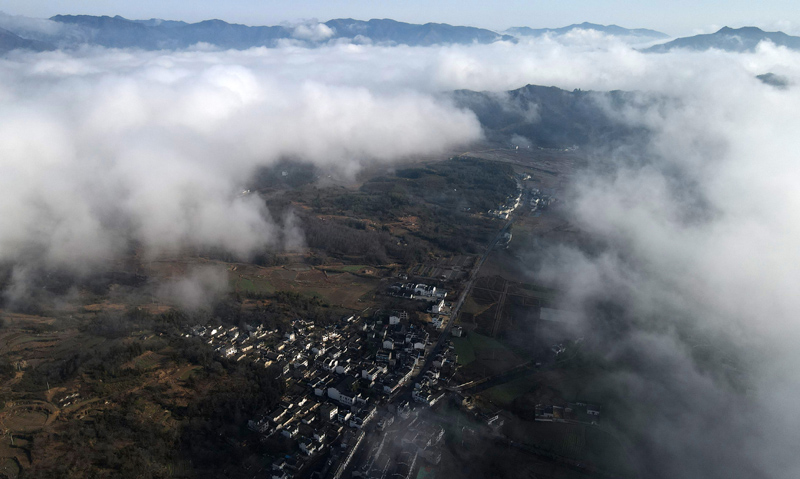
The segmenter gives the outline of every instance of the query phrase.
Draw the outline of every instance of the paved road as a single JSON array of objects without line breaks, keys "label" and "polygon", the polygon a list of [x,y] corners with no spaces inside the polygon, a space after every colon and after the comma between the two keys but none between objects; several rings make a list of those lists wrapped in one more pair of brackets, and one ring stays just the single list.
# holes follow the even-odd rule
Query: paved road
[{"label": "paved road", "polygon": [[497,307],[493,325],[491,335],[492,338],[496,338],[501,323],[503,307],[506,300],[509,287],[510,283],[509,281],[505,281],[504,287],[499,300],[497,304]]}]

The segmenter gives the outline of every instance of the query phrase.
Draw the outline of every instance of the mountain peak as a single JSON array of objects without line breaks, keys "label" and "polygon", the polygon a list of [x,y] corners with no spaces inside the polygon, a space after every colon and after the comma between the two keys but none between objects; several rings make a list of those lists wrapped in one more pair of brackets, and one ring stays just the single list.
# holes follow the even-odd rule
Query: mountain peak
[{"label": "mountain peak", "polygon": [[751,26],[742,27],[738,28],[733,28],[726,26],[716,32],[715,34],[730,34],[734,33],[757,34],[763,34],[767,32],[757,27]]}]

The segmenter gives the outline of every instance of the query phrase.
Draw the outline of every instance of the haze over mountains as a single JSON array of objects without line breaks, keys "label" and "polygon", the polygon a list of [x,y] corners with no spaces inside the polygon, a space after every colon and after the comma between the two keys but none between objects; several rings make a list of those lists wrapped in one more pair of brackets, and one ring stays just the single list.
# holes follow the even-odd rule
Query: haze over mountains
[{"label": "haze over mountains", "polygon": [[55,47],[49,43],[23,38],[7,30],[0,28],[0,53],[5,53],[17,49],[39,51],[53,50]]},{"label": "haze over mountains", "polygon": [[[323,23],[311,22],[299,25],[253,26],[227,23],[221,20],[208,20],[196,23],[156,19],[144,20],[131,20],[118,16],[58,15],[51,18],[49,22],[58,24],[61,28],[44,34],[29,25],[19,25],[12,33],[23,38],[34,38],[48,43],[52,47],[73,47],[84,44],[88,44],[114,48],[138,48],[148,50],[171,49],[183,49],[200,43],[204,43],[227,49],[244,49],[263,46],[270,47],[278,46],[281,41],[300,41],[312,44],[340,39],[362,43],[378,43],[426,46],[437,44],[483,44],[502,40],[509,41],[514,37],[479,28],[431,23],[422,25],[399,22],[389,19],[374,19],[367,21],[348,19],[336,19]],[[18,39],[8,40],[9,48],[24,48]]]},{"label": "haze over mountains", "polygon": [[771,42],[777,46],[781,46],[796,50],[800,49],[800,37],[792,36],[782,32],[768,32],[756,27],[744,27],[736,29],[728,27],[724,27],[714,33],[680,38],[665,43],[653,46],[644,51],[648,52],[661,53],[674,49],[704,50],[715,49],[737,52],[753,51],[759,43],[766,41]]},{"label": "haze over mountains", "polygon": [[[669,35],[658,31],[640,28],[630,29],[614,25],[603,25],[585,22],[558,28],[532,28],[525,26],[513,27],[499,33],[488,29],[439,23],[413,24],[387,19],[358,20],[350,19],[335,19],[322,23],[314,21],[295,25],[255,26],[228,23],[221,20],[208,20],[196,23],[160,19],[132,20],[119,16],[57,15],[48,20],[0,15],[0,54],[16,49],[42,51],[91,45],[113,48],[135,48],[147,50],[175,50],[205,44],[224,49],[246,49],[254,47],[276,47],[290,42],[310,46],[339,41],[368,44],[420,46],[485,44],[546,36],[559,37],[583,31],[591,31],[630,42],[654,42],[670,39]],[[765,41],[792,49],[800,49],[800,38],[780,32],[768,32],[756,27],[729,28],[725,27],[714,33],[679,38],[644,49],[647,53],[661,53],[674,49],[702,50],[715,49],[737,52],[753,51],[760,42]]]},{"label": "haze over mountains", "polygon": [[[374,43],[394,45],[423,46],[447,44],[485,44],[500,41],[514,41],[519,37],[534,37],[546,35],[564,35],[579,30],[591,30],[612,36],[650,40],[668,39],[668,34],[646,29],[628,29],[614,25],[607,26],[589,23],[576,24],[560,28],[532,29],[528,27],[515,27],[501,33],[479,28],[438,23],[413,24],[387,19],[374,19],[367,21],[348,19],[334,19],[323,23],[313,22],[298,25],[252,26],[233,24],[220,20],[208,20],[196,23],[158,19],[130,20],[119,16],[57,15],[48,20],[28,19],[4,15],[0,19],[0,25],[12,36],[0,39],[0,51],[22,48],[38,51],[57,48],[69,48],[87,44],[113,48],[138,48],[147,50],[184,49],[200,43],[212,45],[221,48],[244,49],[261,46],[275,47],[284,42],[301,42],[312,44],[341,40],[359,43]],[[28,39],[39,43],[25,43]]]},{"label": "haze over mountains", "polygon": [[535,29],[528,27],[513,27],[506,30],[505,33],[516,36],[542,36],[547,34],[562,35],[578,30],[594,30],[609,35],[625,37],[641,37],[647,39],[659,40],[670,38],[667,34],[658,31],[647,29],[629,29],[615,25],[602,25],[586,22],[579,24],[574,24],[559,28],[545,28]]}]

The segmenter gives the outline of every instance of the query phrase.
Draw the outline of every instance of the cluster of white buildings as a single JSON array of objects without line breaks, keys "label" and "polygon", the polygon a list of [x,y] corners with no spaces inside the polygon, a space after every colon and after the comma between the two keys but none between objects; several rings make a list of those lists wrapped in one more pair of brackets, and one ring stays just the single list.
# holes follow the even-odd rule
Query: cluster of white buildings
[{"label": "cluster of white buildings", "polygon": [[531,212],[534,212],[541,208],[544,208],[550,205],[555,200],[550,196],[542,194],[539,189],[532,189],[530,202]]},{"label": "cluster of white buildings", "polygon": [[425,300],[439,302],[444,300],[448,293],[444,289],[439,289],[435,286],[421,283],[395,283],[389,287],[388,294],[393,296],[400,297],[407,299],[412,299]]},{"label": "cluster of white buildings", "polygon": [[[310,321],[296,320],[291,323],[291,328],[282,333],[259,326],[193,327],[185,335],[202,337],[222,356],[235,360],[248,360],[266,367],[276,367],[276,373],[286,381],[287,393],[276,408],[249,422],[249,427],[267,438],[280,436],[295,441],[297,453],[276,460],[272,469],[272,478],[287,479],[308,473],[307,466],[322,453],[334,458],[324,476],[335,476],[337,471],[344,469],[363,438],[362,428],[375,420],[380,430],[391,425],[394,415],[378,412],[386,405],[395,406],[397,395],[411,381],[416,367],[424,361],[427,347],[431,344],[429,333],[423,328],[410,324],[408,314],[404,312],[393,312],[382,320],[367,320],[353,316],[344,317],[339,324],[322,328]],[[413,400],[423,405],[434,405],[443,395],[443,388],[438,383],[441,369],[455,367],[455,355],[451,349],[435,358],[434,367],[423,377],[416,379],[412,395]],[[416,284],[420,294],[436,295],[436,287]],[[408,410],[406,406],[394,408],[399,417]],[[400,468],[395,457],[392,470]]]},{"label": "cluster of white buildings", "polygon": [[185,333],[185,337],[202,337],[210,345],[214,347],[215,351],[223,357],[242,360],[248,357],[252,360],[266,360],[266,348],[267,340],[277,336],[279,330],[269,330],[260,325],[256,327],[240,328],[236,326],[195,326]]},{"label": "cluster of white buildings", "polygon": [[520,205],[522,197],[522,190],[518,187],[518,193],[515,199],[507,203],[502,205],[497,209],[493,210],[489,210],[488,213],[490,216],[502,219],[508,219],[511,213]]}]

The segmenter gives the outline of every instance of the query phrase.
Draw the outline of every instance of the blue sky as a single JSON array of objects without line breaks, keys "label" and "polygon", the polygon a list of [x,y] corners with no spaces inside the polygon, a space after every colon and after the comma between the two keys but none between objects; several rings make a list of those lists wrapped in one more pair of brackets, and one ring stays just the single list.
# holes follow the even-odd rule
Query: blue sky
[{"label": "blue sky", "polygon": [[725,25],[732,26],[756,25],[765,28],[797,32],[800,25],[800,14],[795,5],[786,0],[770,0],[758,2],[738,0],[696,2],[687,0],[662,1],[604,0],[542,1],[506,0],[491,2],[472,0],[297,0],[290,1],[248,0],[139,0],[132,2],[105,0],[2,0],[0,10],[6,13],[36,17],[47,17],[60,13],[104,15],[120,15],[134,19],[157,18],[197,21],[213,18],[252,25],[271,24],[313,18],[323,21],[333,18],[351,17],[359,19],[388,18],[417,23],[428,21],[477,26],[498,30],[513,26],[556,27],[586,21],[605,24],[613,23],[630,28],[652,28],[674,35],[683,35],[710,31]]}]

